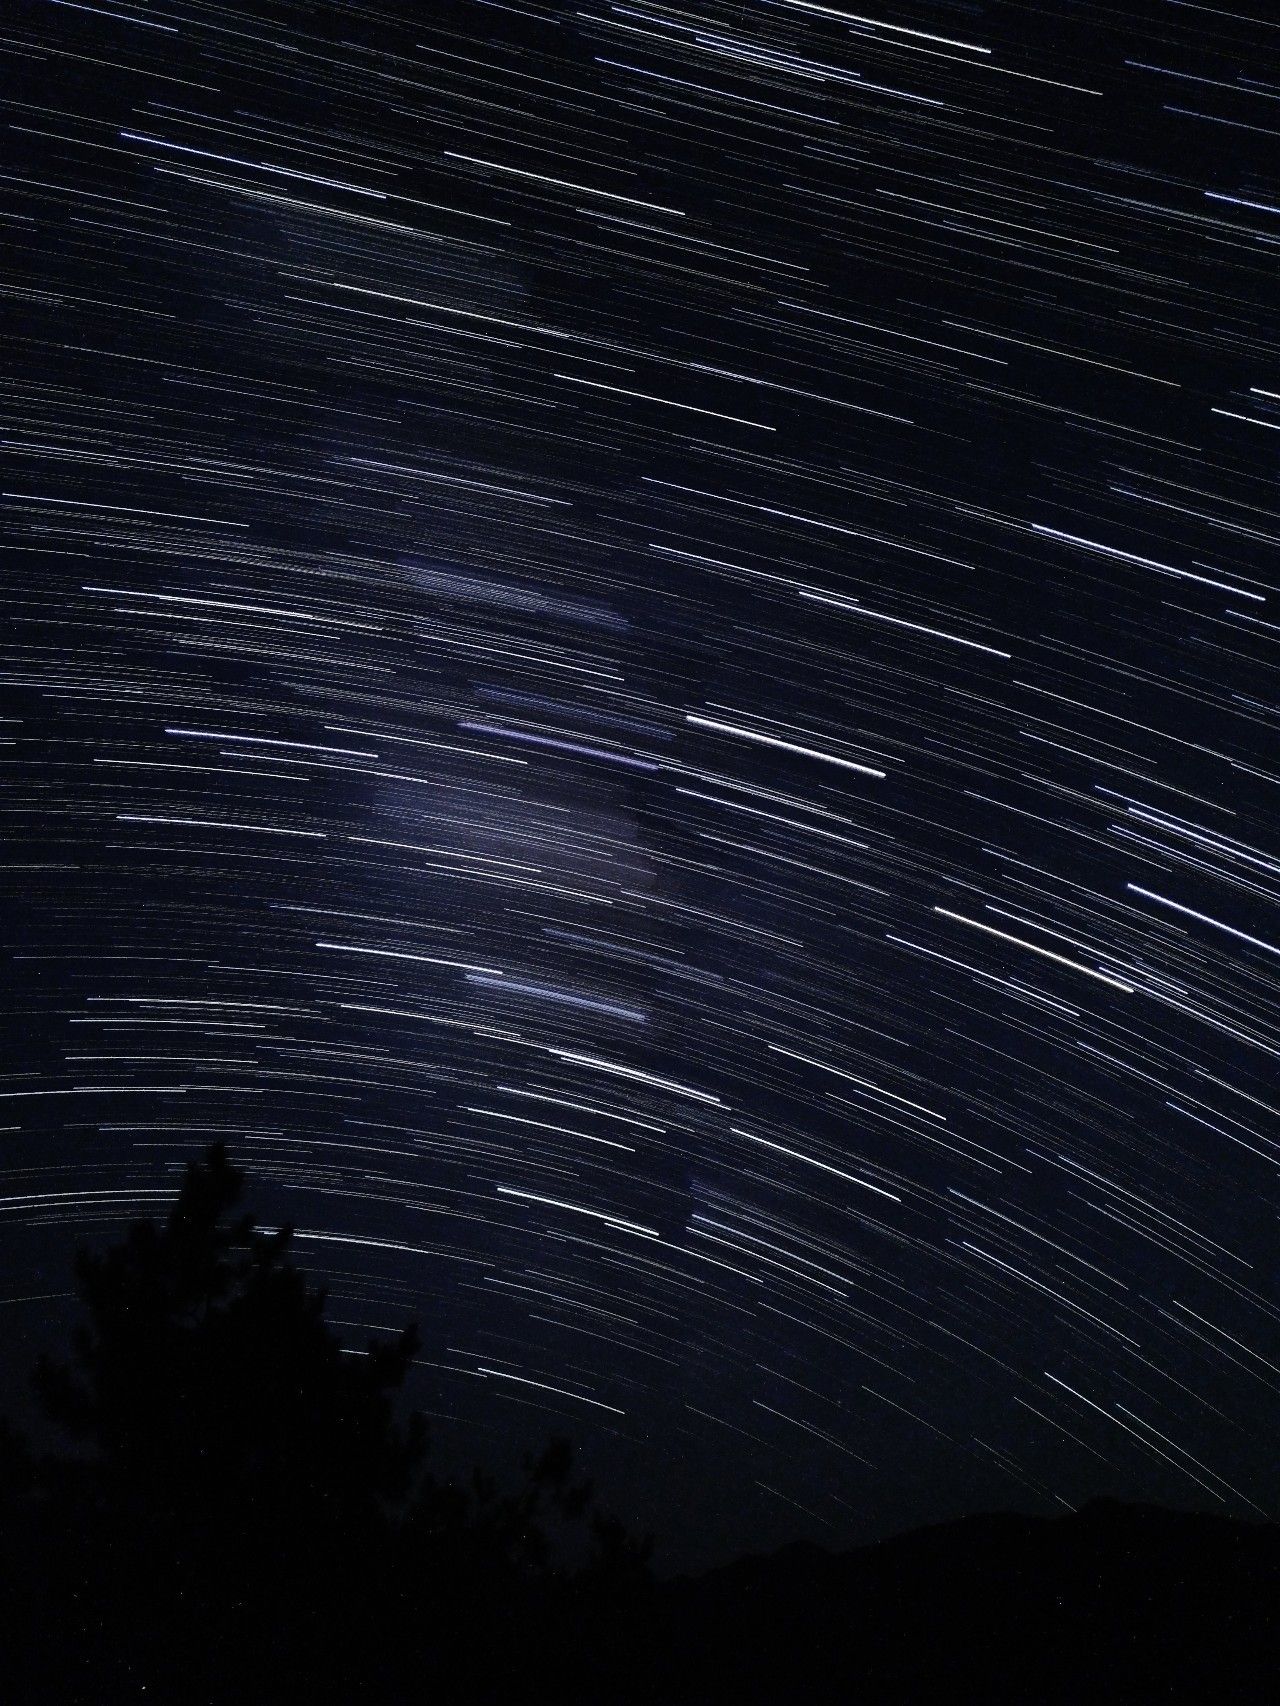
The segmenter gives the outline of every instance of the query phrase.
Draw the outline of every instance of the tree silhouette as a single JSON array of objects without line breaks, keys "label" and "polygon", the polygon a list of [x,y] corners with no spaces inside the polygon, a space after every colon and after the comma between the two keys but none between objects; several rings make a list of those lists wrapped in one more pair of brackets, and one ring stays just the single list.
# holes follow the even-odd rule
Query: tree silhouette
[{"label": "tree silhouette", "polygon": [[[0,1703],[26,1706],[505,1706],[544,1694],[562,1706],[703,1706],[709,1701],[901,1702],[1268,1701],[1275,1700],[1280,1535],[1275,1527],[1101,1503],[1064,1518],[979,1517],[841,1556],[803,1545],[677,1585],[649,1581],[646,1546],[600,1510],[564,1439],[525,1459],[523,1484],[509,1491],[478,1471],[462,1486],[428,1473],[422,1420],[398,1421],[395,1406],[417,1340],[413,1330],[364,1352],[344,1348],[324,1323],[324,1298],[290,1262],[288,1230],[260,1235],[240,1208],[244,1179],[219,1147],[192,1164],[166,1221],[135,1225],[117,1246],[76,1260],[85,1321],[66,1363],[42,1358],[34,1378],[47,1414],[71,1435],[74,1453],[40,1457],[0,1418]],[[585,1568],[557,1551],[558,1532],[576,1530],[589,1548]]]},{"label": "tree silhouette", "polygon": [[[506,1494],[478,1470],[466,1488],[425,1473],[426,1427],[419,1415],[397,1422],[395,1403],[419,1341],[416,1326],[358,1353],[342,1346],[324,1321],[325,1292],[313,1288],[289,1258],[291,1228],[263,1235],[240,1209],[244,1180],[219,1144],[191,1166],[166,1221],[136,1223],[118,1246],[76,1257],[77,1288],[85,1314],[69,1363],[41,1357],[33,1377],[44,1412],[75,1442],[75,1455],[36,1460],[13,1430],[0,1425],[0,1588],[12,1610],[29,1607],[21,1642],[42,1700],[129,1701],[420,1701],[425,1688],[493,1700],[573,1638],[575,1621],[646,1577],[647,1553],[618,1523],[596,1512],[591,1484],[574,1480],[571,1447],[561,1439],[525,1462],[525,1485]],[[586,1522],[594,1544],[586,1567],[569,1568],[557,1559],[552,1530]]]},{"label": "tree silhouette", "polygon": [[122,1244],[101,1255],[81,1250],[76,1263],[78,1290],[90,1321],[77,1335],[74,1368],[41,1358],[34,1379],[46,1411],[74,1437],[95,1447],[102,1471],[128,1488],[131,1498],[180,1503],[187,1519],[219,1522],[228,1518],[228,1505],[283,1521],[302,1517],[327,1526],[369,1522],[405,1494],[426,1446],[420,1417],[401,1430],[393,1422],[393,1402],[418,1343],[417,1326],[409,1326],[392,1345],[371,1344],[364,1355],[347,1357],[322,1319],[326,1300],[287,1259],[291,1228],[257,1236],[250,1215],[225,1224],[242,1195],[243,1179],[220,1144],[191,1167],[166,1224],[137,1223]]}]

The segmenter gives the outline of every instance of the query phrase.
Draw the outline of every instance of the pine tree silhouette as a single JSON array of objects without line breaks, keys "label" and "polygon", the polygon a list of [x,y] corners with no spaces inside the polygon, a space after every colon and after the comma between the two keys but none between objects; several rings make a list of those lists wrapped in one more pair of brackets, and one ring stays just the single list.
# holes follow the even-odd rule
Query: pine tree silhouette
[{"label": "pine tree silhouette", "polygon": [[[325,1298],[290,1261],[291,1228],[263,1235],[240,1209],[244,1180],[220,1144],[191,1165],[166,1221],[136,1223],[116,1247],[77,1255],[76,1284],[85,1315],[69,1363],[41,1357],[33,1378],[44,1412],[74,1441],[75,1454],[36,1461],[14,1430],[0,1425],[0,1594],[16,1622],[7,1700],[20,1701],[25,1655],[33,1701],[196,1701],[419,1702],[432,1692],[479,1701],[503,1697],[518,1680],[557,1666],[555,1646],[585,1650],[576,1626],[646,1577],[648,1549],[595,1509],[591,1484],[573,1480],[571,1447],[560,1439],[526,1462],[524,1487],[506,1494],[478,1470],[465,1489],[425,1473],[426,1429],[420,1415],[398,1423],[394,1405],[418,1345],[417,1326],[356,1353],[342,1346],[324,1320]],[[549,1530],[586,1521],[595,1546],[587,1566],[571,1570],[558,1563]]]},{"label": "pine tree silhouette", "polygon": [[46,1411],[74,1437],[93,1446],[105,1474],[164,1508],[179,1504],[185,1516],[218,1524],[231,1518],[230,1505],[297,1521],[306,1513],[326,1525],[374,1522],[387,1503],[403,1498],[426,1446],[419,1417],[400,1430],[393,1421],[393,1402],[419,1341],[413,1324],[391,1345],[371,1343],[364,1356],[347,1357],[322,1318],[326,1300],[288,1260],[291,1228],[259,1236],[248,1214],[226,1224],[242,1195],[243,1178],[219,1144],[191,1168],[165,1225],[136,1224],[121,1245],[102,1254],[82,1251],[77,1259],[77,1283],[90,1323],[77,1334],[75,1367],[41,1358],[34,1378]]},{"label": "pine tree silhouette", "polygon": [[393,1524],[425,1452],[422,1420],[396,1424],[393,1404],[417,1345],[417,1328],[348,1356],[323,1320],[325,1298],[289,1260],[290,1228],[262,1236],[239,1208],[244,1179],[219,1145],[189,1168],[178,1199],[163,1225],[139,1222],[115,1248],[77,1257],[77,1288],[87,1316],[69,1365],[41,1358],[34,1381],[45,1411],[81,1448],[80,1456],[43,1465],[43,1505],[65,1538],[50,1572],[75,1614],[65,1640],[82,1651],[101,1698],[147,1698],[192,1686],[200,1699],[232,1698],[248,1673],[271,1678],[276,1697],[336,1695],[345,1677],[378,1669],[366,1648],[393,1551]]}]

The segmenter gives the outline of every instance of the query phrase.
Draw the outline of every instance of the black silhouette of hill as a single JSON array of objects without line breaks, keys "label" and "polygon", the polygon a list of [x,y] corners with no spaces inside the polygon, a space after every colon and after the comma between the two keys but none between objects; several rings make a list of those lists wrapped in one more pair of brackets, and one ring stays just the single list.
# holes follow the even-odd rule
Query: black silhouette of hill
[{"label": "black silhouette of hill", "polygon": [[324,1298],[290,1262],[288,1228],[264,1238],[237,1209],[244,1180],[218,1147],[193,1166],[165,1224],[139,1223],[117,1247],[79,1256],[76,1281],[86,1318],[68,1363],[42,1358],[35,1383],[46,1413],[73,1441],[72,1452],[42,1456],[0,1421],[0,1702],[5,1706],[287,1706],[426,1706],[552,1699],[566,1706],[826,1706],[929,1701],[988,1706],[1280,1702],[1280,1527],[1100,1500],[1064,1517],[976,1516],[837,1555],[807,1543],[660,1584],[648,1571],[648,1548],[598,1509],[563,1440],[526,1464],[524,1484],[504,1493],[479,1472],[463,1487],[436,1480],[426,1468],[426,1426],[394,1413],[416,1332],[360,1352],[341,1345],[324,1320]]},{"label": "black silhouette of hill", "polygon": [[807,1544],[741,1561],[658,1590],[663,1609],[651,1627],[650,1651],[663,1652],[658,1675],[646,1680],[647,1699],[669,1701],[734,1701],[746,1706],[788,1698],[815,1703],[932,1701],[1042,1706],[1081,1702],[1274,1702],[1280,1699],[1280,1527],[1102,1500],[1060,1518],[978,1515],[838,1555]]}]

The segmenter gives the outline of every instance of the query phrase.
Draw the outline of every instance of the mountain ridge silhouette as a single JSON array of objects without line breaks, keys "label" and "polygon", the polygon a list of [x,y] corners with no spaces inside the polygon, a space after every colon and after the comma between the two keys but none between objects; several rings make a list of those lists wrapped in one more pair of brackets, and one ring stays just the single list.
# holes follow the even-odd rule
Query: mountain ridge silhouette
[{"label": "mountain ridge silhouette", "polygon": [[966,1516],[837,1553],[808,1540],[661,1584],[651,1646],[667,1650],[671,1667],[635,1699],[763,1702],[785,1694],[811,1702],[903,1703],[928,1699],[1053,1706],[1070,1701],[1273,1702],[1280,1698],[1280,1525],[1099,1497],[1060,1517],[998,1512]]}]

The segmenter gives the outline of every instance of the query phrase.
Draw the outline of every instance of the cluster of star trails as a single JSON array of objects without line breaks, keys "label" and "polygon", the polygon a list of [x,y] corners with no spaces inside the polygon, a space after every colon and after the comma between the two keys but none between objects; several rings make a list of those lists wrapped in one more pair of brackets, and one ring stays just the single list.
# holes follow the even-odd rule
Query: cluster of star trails
[{"label": "cluster of star trails", "polygon": [[0,1090],[4,1319],[52,1305],[49,1253],[164,1208],[191,1156],[221,1137],[296,1234],[352,1344],[423,1315],[419,1393],[445,1433],[568,1431],[652,1498],[657,1528],[691,1509],[723,1545],[802,1532],[833,1541],[968,1505],[1060,1510],[1098,1491],[1276,1516],[1279,1403],[1280,932],[1276,270],[1280,252],[1280,35],[1258,18],[1176,0],[1104,8],[917,4],[876,17],[803,0],[403,5],[35,0],[3,21],[2,293],[10,332],[0,470],[0,747],[7,1046]]}]

